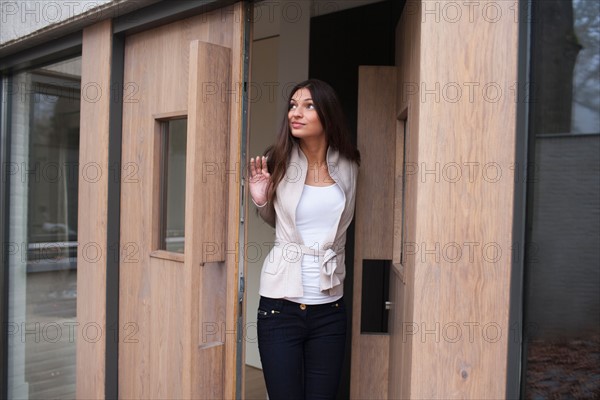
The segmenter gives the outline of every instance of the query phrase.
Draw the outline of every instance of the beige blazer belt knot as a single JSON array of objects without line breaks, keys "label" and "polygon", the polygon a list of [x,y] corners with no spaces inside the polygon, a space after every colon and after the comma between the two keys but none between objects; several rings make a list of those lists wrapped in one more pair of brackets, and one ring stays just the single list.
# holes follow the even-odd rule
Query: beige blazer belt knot
[{"label": "beige blazer belt knot", "polygon": [[[337,259],[337,253],[331,247],[324,250],[316,249],[306,246],[307,245],[291,242],[283,242],[279,241],[276,246],[282,247],[283,255],[289,262],[301,262],[303,255],[312,255],[319,258],[320,262],[320,289],[321,291],[330,289],[343,283],[335,273],[338,266]],[[345,247],[338,248],[338,253],[345,251]],[[291,250],[293,254],[289,254]]]}]

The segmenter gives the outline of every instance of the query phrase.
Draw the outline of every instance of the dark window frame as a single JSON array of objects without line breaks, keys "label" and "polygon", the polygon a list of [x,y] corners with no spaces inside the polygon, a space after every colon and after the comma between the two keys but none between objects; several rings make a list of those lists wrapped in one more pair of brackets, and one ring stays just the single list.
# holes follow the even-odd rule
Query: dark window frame
[{"label": "dark window frame", "polygon": [[[526,213],[531,196],[528,185],[528,179],[516,179],[514,183],[512,236],[513,240],[513,255],[511,261],[511,266],[507,357],[506,362],[506,399],[517,399],[521,397],[524,386],[523,378],[525,369],[523,365],[523,356],[526,344],[523,336],[524,310],[524,297],[523,292],[526,254],[525,247],[527,240],[528,217]],[[519,10],[518,33],[517,90],[516,116],[515,161],[522,171],[532,162],[534,154],[532,144],[534,139],[530,133],[530,101],[531,95],[529,82],[531,82],[531,22],[532,0],[520,0],[518,4]]]}]

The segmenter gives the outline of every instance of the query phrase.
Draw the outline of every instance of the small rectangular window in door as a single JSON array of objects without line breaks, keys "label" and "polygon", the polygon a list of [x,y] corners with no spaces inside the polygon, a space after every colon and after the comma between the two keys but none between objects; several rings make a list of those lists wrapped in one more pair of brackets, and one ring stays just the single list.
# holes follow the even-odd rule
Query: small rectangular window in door
[{"label": "small rectangular window in door", "polygon": [[185,211],[186,163],[187,117],[161,121],[161,147],[160,152],[161,156],[160,167],[160,245],[159,249],[171,252],[184,253]]}]

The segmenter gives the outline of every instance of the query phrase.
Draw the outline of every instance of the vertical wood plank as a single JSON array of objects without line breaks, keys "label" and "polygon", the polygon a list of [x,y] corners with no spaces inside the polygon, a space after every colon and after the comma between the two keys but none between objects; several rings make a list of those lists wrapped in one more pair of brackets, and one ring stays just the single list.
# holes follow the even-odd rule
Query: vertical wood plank
[{"label": "vertical wood plank", "polygon": [[224,88],[230,83],[231,52],[229,48],[195,40],[190,43],[190,55],[187,148],[186,201],[186,239],[186,261],[195,262],[195,266],[203,266],[207,263],[225,261],[225,238],[227,223],[227,197],[226,176],[224,168],[228,160],[227,148],[229,133],[229,97]]},{"label": "vertical wood plank", "polygon": [[356,240],[355,253],[352,337],[351,386],[351,397],[365,399],[387,397],[388,385],[387,381],[388,373],[389,339],[387,335],[361,334],[363,259],[383,259],[392,260],[394,223],[390,223],[390,216],[394,216],[395,188],[393,184],[395,175],[396,99],[396,86],[397,72],[395,67],[383,66],[359,66],[358,121],[358,147],[361,154],[362,163],[357,185],[357,193],[355,217]]},{"label": "vertical wood plank", "polygon": [[357,393],[352,393],[351,397],[358,399],[386,399],[390,398],[388,394],[389,364],[389,343],[390,336],[386,334],[361,334],[359,339],[360,343],[360,353],[359,355],[360,373],[358,389]]},{"label": "vertical wood plank", "polygon": [[393,223],[389,223],[394,211],[395,149],[396,125],[396,86],[397,72],[395,67],[359,66],[359,85],[357,128],[357,142],[362,161],[359,193],[357,195],[357,205],[356,218],[366,218],[370,222],[359,224],[357,231],[361,244],[363,259],[392,259],[394,231]]},{"label": "vertical wood plank", "polygon": [[402,366],[406,357],[405,355],[407,350],[404,339],[403,330],[405,326],[406,304],[406,285],[395,269],[390,274],[390,298],[391,306],[389,316],[389,368],[388,391],[388,398],[393,399],[401,399],[405,398],[403,392],[408,381],[405,376],[407,368]]},{"label": "vertical wood plank", "polygon": [[[405,225],[404,251],[408,252],[411,243],[415,243],[415,234],[417,227],[417,203],[419,194],[417,190],[418,177],[415,173],[415,166],[419,166],[419,116],[421,104],[419,96],[414,95],[415,89],[418,93],[421,63],[421,17],[422,7],[425,3],[420,0],[408,0],[396,29],[396,63],[398,76],[397,81],[397,116],[406,111],[406,124],[405,157],[403,161],[406,167],[404,206],[404,221],[395,221]],[[414,286],[415,258],[405,253],[402,277],[395,273],[391,274],[390,290],[392,306],[389,323],[390,329],[390,367],[389,394],[390,398],[409,398],[411,393],[412,361],[412,338],[406,334],[412,326],[415,297]],[[432,212],[432,210],[423,210],[423,212]],[[400,225],[395,229],[403,229]]]},{"label": "vertical wood plank", "polygon": [[225,399],[224,393],[225,357],[225,345],[221,342],[212,342],[204,345],[200,346],[197,360],[200,373],[194,381],[194,394],[193,399],[204,399],[208,400],[219,399]]},{"label": "vertical wood plank", "polygon": [[420,101],[418,159],[418,204],[414,242],[420,246],[415,255],[413,321],[420,329],[412,337],[411,398],[505,398],[511,253],[514,180],[511,169],[515,161],[515,120],[516,106],[513,88],[517,77],[518,25],[515,18],[516,9],[512,3],[485,1],[480,7],[496,13],[494,17],[480,12],[469,15],[466,5],[461,5],[463,14],[458,20],[436,17],[436,11],[426,2],[421,2],[428,11],[421,17],[420,77],[415,101]]},{"label": "vertical wood plank", "polygon": [[[233,249],[234,254],[229,253],[227,263],[226,291],[225,295],[227,299],[226,308],[225,326],[228,332],[237,332],[238,317],[240,313],[240,304],[238,298],[240,261],[238,255],[245,244],[240,242],[240,205],[243,195],[240,189],[240,180],[244,178],[244,167],[241,163],[242,157],[242,136],[248,132],[242,132],[243,120],[242,102],[244,79],[244,40],[253,40],[244,36],[245,32],[244,27],[245,21],[252,16],[246,15],[246,5],[240,1],[231,6],[233,18],[232,23],[231,64],[230,87],[232,91],[230,98],[230,124],[227,171],[227,189],[228,195],[229,221],[226,240],[229,250]],[[225,355],[224,398],[236,398],[237,379],[241,379],[242,385],[244,381],[245,361],[245,344],[242,344],[241,354],[238,353],[237,339],[236,334],[225,334]],[[241,363],[241,377],[237,373],[237,362]],[[248,216],[248,201],[246,201],[244,214]],[[243,223],[243,229],[247,229],[247,223]],[[244,258],[242,264],[244,269],[246,263]],[[240,396],[245,393],[243,387]],[[244,233],[243,238],[249,237]],[[246,329],[244,324],[241,329]]]},{"label": "vertical wood plank", "polygon": [[[240,33],[243,22],[241,1],[226,9],[219,9],[127,36],[125,50],[125,81],[130,84],[123,110],[123,165],[135,166],[135,177],[122,184],[121,246],[132,245],[135,252],[129,259],[121,259],[120,322],[135,327],[134,342],[120,343],[119,396],[125,398],[199,398],[217,393],[219,398],[234,398],[236,377],[237,268],[236,243],[239,231],[239,177],[234,173],[239,166],[242,82],[237,80],[241,73],[242,61]],[[157,251],[156,235],[157,193],[156,166],[159,143],[156,116],[183,115],[188,114],[188,126],[195,126],[187,137],[196,140],[188,149],[195,148],[188,160],[194,162],[192,173],[188,165],[186,175],[200,185],[186,184],[187,203],[194,204],[194,211],[186,211],[186,250],[181,257],[169,256]],[[203,77],[190,68],[190,44],[194,41],[202,41],[225,48],[229,55],[229,64],[225,65],[220,57],[217,72],[227,71],[227,75],[215,79]],[[206,225],[198,211],[203,207],[222,210],[217,217],[221,224]],[[196,56],[196,68],[204,68],[215,62],[214,53]],[[190,73],[194,78],[195,104],[189,108]],[[208,195],[213,207],[203,203],[195,195]],[[219,152],[212,152],[204,145],[214,145],[218,141]],[[203,267],[199,265],[203,250],[208,257]],[[202,229],[212,232],[210,236],[202,236]],[[209,108],[204,101],[217,101]],[[217,329],[209,336],[204,329]],[[200,246],[189,249],[194,242]],[[230,192],[223,197],[223,190]]]},{"label": "vertical wood plank", "polygon": [[[224,96],[223,87],[230,83],[231,50],[225,47],[196,40],[190,43],[190,52],[188,116],[188,141],[186,185],[186,215],[185,272],[186,279],[184,311],[187,320],[185,334],[190,336],[189,347],[189,355],[184,356],[184,371],[190,371],[190,398],[201,397],[211,392],[223,394],[224,387],[222,366],[225,362],[221,359],[217,365],[205,364],[213,361],[219,355],[224,358],[223,348],[212,346],[206,349],[205,339],[201,336],[210,326],[211,330],[221,330],[225,323],[226,291],[225,246],[225,237],[227,225],[227,207],[226,176],[223,166],[227,164],[227,148],[229,133],[229,96]],[[195,386],[195,378],[214,387],[203,385]],[[219,344],[224,338],[218,334]],[[215,347],[221,350],[213,354]]]},{"label": "vertical wood plank", "polygon": [[[76,388],[77,398],[104,398],[105,390],[105,350],[107,334],[106,319],[106,259],[107,249],[108,163],[110,91],[110,71],[112,51],[112,25],[109,19],[83,29],[81,86],[83,91],[81,101],[80,130],[78,218],[77,320],[78,324],[76,361],[77,365],[76,380]],[[87,340],[87,326],[91,336],[92,329],[98,329],[99,336],[98,340]],[[101,93],[86,93],[87,88],[93,90],[100,89]],[[98,99],[93,102],[86,100],[90,98]],[[94,176],[89,176],[93,168]]]}]

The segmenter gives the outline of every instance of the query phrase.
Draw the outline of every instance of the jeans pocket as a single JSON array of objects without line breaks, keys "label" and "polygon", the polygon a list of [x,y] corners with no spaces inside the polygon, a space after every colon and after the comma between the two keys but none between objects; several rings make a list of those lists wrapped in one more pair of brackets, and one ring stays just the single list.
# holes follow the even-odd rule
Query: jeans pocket
[{"label": "jeans pocket", "polygon": [[273,299],[261,296],[259,303],[259,306],[257,312],[257,319],[263,319],[272,318],[276,316],[281,313],[283,306],[283,301],[278,299]]}]

